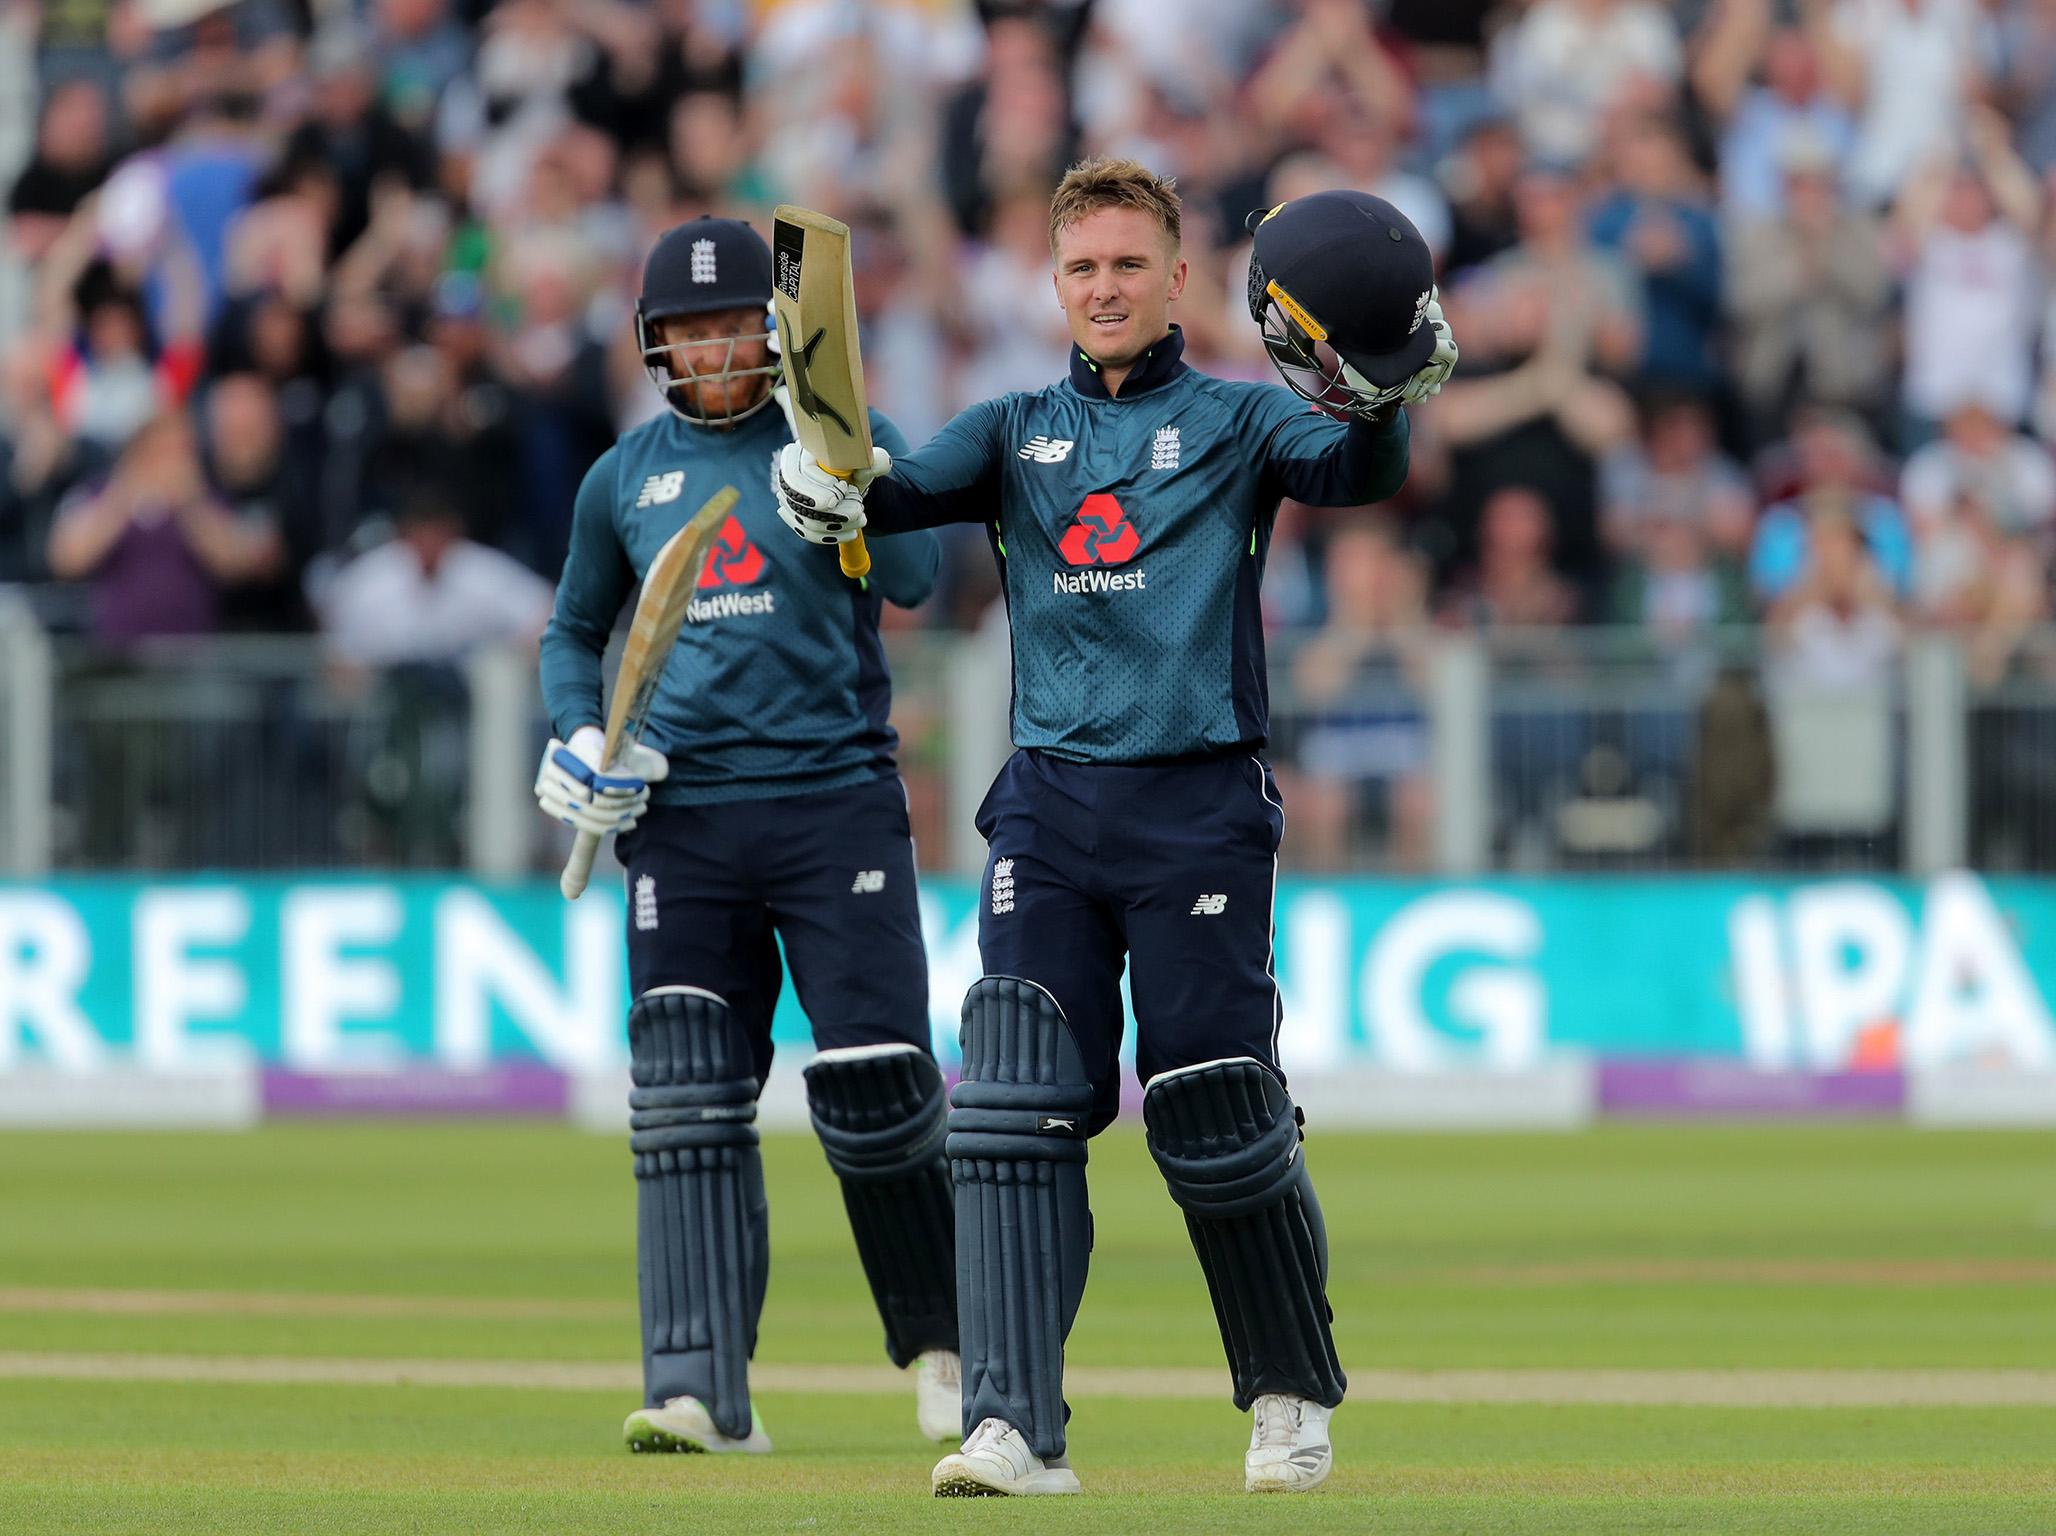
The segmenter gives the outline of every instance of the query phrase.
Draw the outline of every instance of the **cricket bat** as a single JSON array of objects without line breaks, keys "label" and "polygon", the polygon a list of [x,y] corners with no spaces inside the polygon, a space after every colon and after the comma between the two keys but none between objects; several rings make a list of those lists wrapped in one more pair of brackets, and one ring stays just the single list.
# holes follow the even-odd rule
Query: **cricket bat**
[{"label": "cricket bat", "polygon": [[[691,519],[661,547],[645,574],[615,682],[602,753],[603,771],[616,763],[626,747],[640,737],[666,663],[678,637],[714,538],[740,497],[735,487],[726,485],[703,504]],[[565,899],[576,900],[586,888],[600,839],[598,833],[579,832],[559,882]]]},{"label": "cricket bat", "polygon": [[[848,226],[815,211],[787,204],[774,209],[774,306],[782,354],[783,390],[780,399],[796,442],[830,473],[844,479],[871,466],[872,443],[859,344]],[[862,534],[838,547],[842,573],[855,580],[865,577],[871,562]]]}]

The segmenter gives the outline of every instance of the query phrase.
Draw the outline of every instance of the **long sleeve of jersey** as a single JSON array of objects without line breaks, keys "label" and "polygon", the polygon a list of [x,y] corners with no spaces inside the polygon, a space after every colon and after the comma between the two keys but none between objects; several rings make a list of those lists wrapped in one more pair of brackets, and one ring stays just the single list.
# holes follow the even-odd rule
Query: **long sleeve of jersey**
[{"label": "long sleeve of jersey", "polygon": [[602,658],[618,614],[637,580],[613,523],[618,450],[610,449],[589,468],[577,493],[568,553],[551,618],[540,641],[540,681],[547,711],[558,736],[566,739],[579,727],[604,721]]},{"label": "long sleeve of jersey", "polygon": [[973,405],[953,418],[923,447],[902,457],[895,453],[892,473],[872,484],[865,499],[868,531],[882,536],[956,523],[982,523],[998,516],[1006,397]]},{"label": "long sleeve of jersey", "polygon": [[[931,595],[940,569],[941,544],[934,534],[925,530],[931,524],[910,524],[903,531],[872,527],[878,538],[869,541],[872,563],[870,584],[885,600],[903,608],[916,608]],[[903,436],[891,421],[874,410],[871,414],[873,441],[894,457],[896,476],[899,465],[912,456]]]},{"label": "long sleeve of jersey", "polygon": [[1353,420],[1345,424],[1312,409],[1285,389],[1267,389],[1255,394],[1256,407],[1248,418],[1249,431],[1259,435],[1257,451],[1270,483],[1286,497],[1313,506],[1359,506],[1381,501],[1397,493],[1407,480],[1410,456],[1410,429],[1404,410],[1397,409],[1382,423]]}]

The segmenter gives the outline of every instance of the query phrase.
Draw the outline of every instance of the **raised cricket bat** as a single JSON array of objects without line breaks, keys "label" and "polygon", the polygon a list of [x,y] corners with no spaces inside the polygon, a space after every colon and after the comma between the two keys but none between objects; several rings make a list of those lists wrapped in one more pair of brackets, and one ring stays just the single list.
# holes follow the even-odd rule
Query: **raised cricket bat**
[{"label": "raised cricket bat", "polygon": [[[736,488],[727,485],[710,497],[686,524],[663,545],[646,572],[618,670],[605,732],[603,771],[616,764],[627,746],[640,738],[663,670],[680,632],[714,538],[739,498]],[[560,890],[567,900],[576,900],[586,888],[600,839],[598,834],[580,831],[560,879]]]},{"label": "raised cricket bat", "polygon": [[[871,466],[872,441],[859,345],[848,226],[813,210],[782,204],[774,210],[774,306],[781,344],[784,392],[781,397],[795,441],[828,472],[844,479]],[[851,579],[863,579],[871,564],[862,534],[838,547],[841,569]]]}]

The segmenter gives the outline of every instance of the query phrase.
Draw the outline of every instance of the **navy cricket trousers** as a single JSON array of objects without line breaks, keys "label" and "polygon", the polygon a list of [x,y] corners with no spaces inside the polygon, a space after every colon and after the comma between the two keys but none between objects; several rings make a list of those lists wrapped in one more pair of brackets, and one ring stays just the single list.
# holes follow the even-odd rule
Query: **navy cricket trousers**
[{"label": "navy cricket trousers", "polygon": [[819,1049],[906,1042],[929,1050],[928,984],[906,797],[896,774],[853,787],[799,795],[691,806],[654,806],[616,848],[627,873],[629,971],[633,997],[667,984],[699,987],[722,997],[755,1041],[757,1080],[764,1081],[772,1058],[771,1021],[783,980],[779,943]]},{"label": "navy cricket trousers", "polygon": [[1281,1004],[1273,958],[1273,909],[1283,810],[1269,768],[1251,753],[1175,763],[1134,765],[1073,764],[1032,749],[1016,752],[999,774],[979,811],[978,826],[988,843],[978,930],[984,973],[1021,978],[1045,987],[1065,1013],[1097,1092],[1091,1130],[1100,1131],[1119,1113],[1119,1053],[1124,1023],[1120,981],[1125,959],[1137,1029],[1136,1065],[1141,1078],[1210,1060],[1246,1055],[1276,1070]]}]

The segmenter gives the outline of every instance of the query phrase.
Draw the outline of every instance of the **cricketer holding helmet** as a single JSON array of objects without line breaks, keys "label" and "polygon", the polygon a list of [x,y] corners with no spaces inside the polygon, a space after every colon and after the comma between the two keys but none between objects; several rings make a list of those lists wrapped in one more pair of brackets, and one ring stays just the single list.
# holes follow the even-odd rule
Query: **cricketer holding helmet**
[{"label": "cricketer holding helmet", "polygon": [[[889,680],[877,627],[882,599],[913,607],[929,595],[941,557],[932,533],[879,539],[867,584],[844,579],[834,551],[797,545],[779,529],[764,466],[790,435],[772,394],[777,368],[766,342],[772,259],[765,240],[741,221],[700,218],[667,232],[649,255],[636,320],[646,368],[671,409],[629,432],[588,471],[577,495],[569,553],[541,649],[541,684],[555,731],[535,783],[544,810],[579,830],[616,833],[629,891],[630,1046],[645,1404],[624,1426],[635,1450],[769,1451],[746,1384],[767,1282],[766,1202],[753,1117],[771,1057],[771,1017],[782,983],[779,940],[820,1050],[804,1076],[812,1118],[837,1176],[894,1364],[917,1363],[918,1421],[932,1440],[959,1434],[951,1189],[943,1150],[945,1086],[928,1047],[928,991],[906,799],[895,768]],[[743,494],[714,543],[639,747],[602,774],[602,654],[621,608],[660,547],[725,483]],[[906,447],[892,423],[873,412],[872,435],[894,452]]]},{"label": "cricketer holding helmet", "polygon": [[1187,1223],[1217,1311],[1238,1408],[1255,1414],[1244,1484],[1251,1491],[1312,1489],[1331,1468],[1328,1417],[1345,1392],[1325,1299],[1326,1240],[1276,1049],[1282,1007],[1273,969],[1272,912],[1283,813],[1266,763],[1266,677],[1258,589],[1279,500],[1350,506],[1391,496],[1408,472],[1408,424],[1400,407],[1437,391],[1457,360],[1420,235],[1389,203],[1353,192],[1327,193],[1281,205],[1257,227],[1250,307],[1291,389],[1214,379],[1187,367],[1167,311],[1186,281],[1172,186],[1134,162],[1099,160],[1072,168],[1051,204],[1054,282],[1075,343],[1065,381],[970,407],[921,449],[847,489],[790,445],[777,464],[781,513],[804,538],[826,541],[967,520],[988,523],[1012,623],[1014,753],[978,813],[989,848],[979,914],[983,976],[962,1005],[963,1080],[952,1096],[948,1142],[956,1195],[965,1444],[933,1471],[936,1494],[1073,1493],[1061,1385],[1064,1342],[1082,1296],[1092,1235],[1085,1180],[1087,1140],[1117,1113],[1124,957],[1131,985],[1148,1144]]}]

